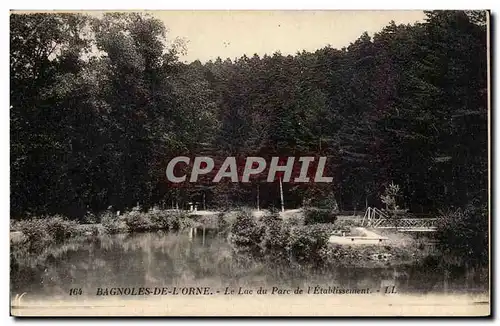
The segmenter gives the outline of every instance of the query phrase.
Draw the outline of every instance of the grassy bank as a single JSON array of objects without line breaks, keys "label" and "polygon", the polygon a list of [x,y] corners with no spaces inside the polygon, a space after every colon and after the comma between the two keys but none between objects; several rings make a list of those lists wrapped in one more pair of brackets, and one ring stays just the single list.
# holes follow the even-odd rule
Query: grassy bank
[{"label": "grassy bank", "polygon": [[125,213],[119,216],[111,212],[105,212],[94,217],[92,223],[81,223],[71,220],[59,215],[53,216],[44,216],[17,221],[11,221],[11,245],[25,245],[30,252],[38,252],[52,244],[59,244],[71,238],[82,236],[96,236],[108,234],[121,234],[138,232],[167,231],[177,231],[192,226],[195,221],[182,211],[152,211],[147,212],[133,211]]},{"label": "grassy bank", "polygon": [[[282,218],[276,212],[257,217],[249,209],[207,216],[189,216],[169,211],[141,213],[131,212],[118,217],[110,214],[99,216],[99,223],[81,225],[58,216],[14,222],[12,228],[22,232],[24,239],[11,248],[11,274],[13,290],[18,291],[66,291],[67,282],[80,282],[87,279],[90,283],[80,285],[91,291],[102,283],[119,285],[132,284],[139,286],[150,284],[162,286],[166,284],[192,285],[196,284],[258,286],[262,284],[285,284],[296,285],[304,282],[323,283],[356,280],[360,282],[379,284],[381,280],[393,278],[393,271],[412,270],[416,276],[402,274],[398,277],[415,280],[415,289],[422,277],[433,278],[429,290],[443,284],[444,270],[457,271],[453,279],[476,284],[474,280],[465,278],[468,272],[466,268],[450,268],[439,252],[430,252],[426,246],[418,245],[423,240],[400,234],[398,240],[385,245],[338,245],[329,243],[328,239],[333,231],[348,228],[350,223],[329,218],[309,216],[320,213],[308,210]],[[198,239],[189,232],[161,232],[160,230],[179,231],[189,226],[216,226],[216,233],[212,230],[207,241],[198,232]],[[476,275],[487,275],[478,269]]]},{"label": "grassy bank", "polygon": [[384,267],[408,264],[423,260],[438,253],[425,246],[425,239],[417,239],[405,235],[405,241],[390,241],[383,245],[344,245],[328,243],[329,237],[336,231],[344,231],[354,226],[352,221],[338,220],[330,212],[313,209],[306,209],[301,214],[297,214],[288,218],[280,218],[278,214],[270,214],[258,219],[248,212],[242,211],[229,228],[229,239],[235,251],[239,254],[250,256],[254,259],[275,264],[296,265],[315,268],[329,268],[334,266],[369,267]]},{"label": "grassy bank", "polygon": [[407,238],[405,242],[383,245],[362,246],[336,245],[328,242],[330,235],[337,230],[346,230],[353,226],[353,221],[336,220],[336,216],[329,210],[307,209],[291,214],[281,215],[277,212],[268,212],[261,216],[248,209],[209,215],[189,215],[185,212],[172,210],[152,210],[148,212],[130,211],[119,216],[108,211],[93,217],[93,223],[80,224],[60,216],[43,217],[13,222],[10,229],[19,233],[11,237],[11,244],[24,246],[28,252],[39,253],[49,246],[62,244],[68,239],[78,237],[99,237],[109,234],[124,234],[142,232],[169,231],[177,231],[192,227],[204,226],[213,228],[228,241],[235,255],[264,263],[271,262],[291,266],[318,268],[334,265],[340,266],[381,267],[414,262],[432,254],[427,247],[422,245],[417,239]]}]

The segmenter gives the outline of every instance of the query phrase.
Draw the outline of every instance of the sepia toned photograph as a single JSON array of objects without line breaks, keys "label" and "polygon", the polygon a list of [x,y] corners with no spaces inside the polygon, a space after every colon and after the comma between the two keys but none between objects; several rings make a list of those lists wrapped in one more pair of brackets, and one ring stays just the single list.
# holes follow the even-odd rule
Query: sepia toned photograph
[{"label": "sepia toned photograph", "polygon": [[491,136],[490,79],[490,12],[486,10],[344,10],[40,11],[10,11],[10,312],[13,317],[80,316],[317,316],[472,316],[491,316],[490,227],[490,146]]}]

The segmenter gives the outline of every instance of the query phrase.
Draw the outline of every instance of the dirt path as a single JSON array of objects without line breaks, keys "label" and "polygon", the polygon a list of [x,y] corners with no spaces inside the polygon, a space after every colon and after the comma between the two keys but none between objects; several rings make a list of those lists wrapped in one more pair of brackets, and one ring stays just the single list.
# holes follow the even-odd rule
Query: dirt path
[{"label": "dirt path", "polygon": [[365,237],[381,238],[385,238],[386,237],[382,235],[374,232],[371,230],[367,230],[366,228],[362,227],[356,227],[355,229],[364,234]]},{"label": "dirt path", "polygon": [[392,230],[382,229],[370,229],[367,231],[374,231],[388,238],[388,241],[392,244],[399,247],[411,246],[415,245],[415,241],[416,242],[415,238],[408,234],[403,233]]}]

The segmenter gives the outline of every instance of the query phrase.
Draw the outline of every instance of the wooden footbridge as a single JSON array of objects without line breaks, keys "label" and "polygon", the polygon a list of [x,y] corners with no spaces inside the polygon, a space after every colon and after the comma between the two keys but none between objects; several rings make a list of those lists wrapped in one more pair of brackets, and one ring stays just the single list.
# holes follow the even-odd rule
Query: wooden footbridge
[{"label": "wooden footbridge", "polygon": [[384,229],[396,229],[405,232],[431,232],[436,231],[436,223],[439,218],[422,218],[406,217],[409,215],[404,214],[399,217],[391,217],[385,212],[377,208],[373,208],[369,207],[366,211],[361,222],[363,227],[379,228]]}]

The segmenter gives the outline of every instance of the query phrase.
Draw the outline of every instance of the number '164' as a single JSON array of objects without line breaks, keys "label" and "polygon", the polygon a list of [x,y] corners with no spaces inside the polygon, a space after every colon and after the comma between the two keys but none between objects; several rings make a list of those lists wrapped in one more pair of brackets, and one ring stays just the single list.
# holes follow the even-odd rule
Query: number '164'
[{"label": "number '164'", "polygon": [[69,295],[82,295],[82,289],[80,288],[73,288],[69,290]]}]

